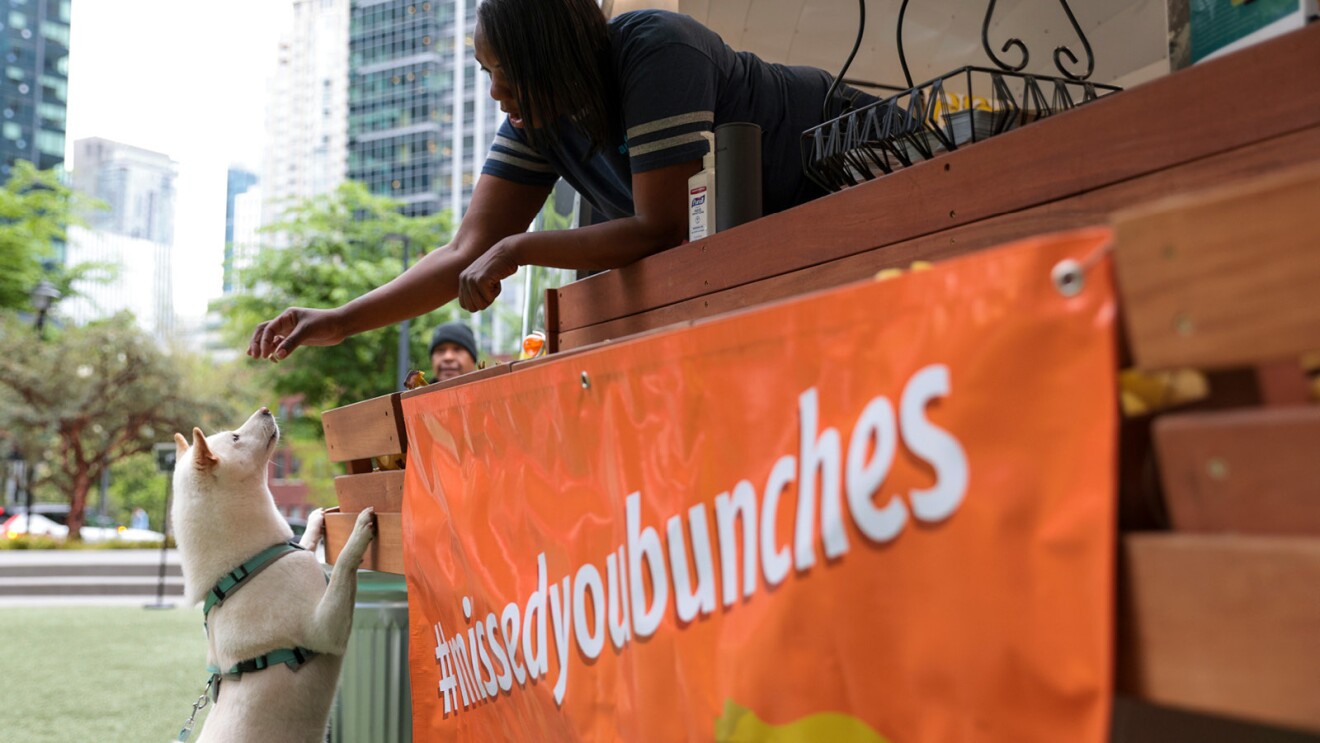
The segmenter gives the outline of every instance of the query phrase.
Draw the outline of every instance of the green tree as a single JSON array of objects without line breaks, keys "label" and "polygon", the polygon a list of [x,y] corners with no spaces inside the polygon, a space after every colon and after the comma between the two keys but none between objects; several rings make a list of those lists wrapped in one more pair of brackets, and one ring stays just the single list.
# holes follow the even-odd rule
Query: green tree
[{"label": "green tree", "polygon": [[70,538],[77,540],[90,491],[106,467],[133,455],[150,451],[155,443],[169,440],[175,431],[188,432],[195,424],[208,431],[231,428],[234,415],[218,398],[191,383],[175,361],[159,352],[150,338],[135,327],[127,315],[122,314],[104,322],[66,329],[41,342],[32,328],[11,316],[0,317],[0,430],[8,431],[24,460],[36,464],[37,486],[46,486],[68,497]]},{"label": "green tree", "polygon": [[[402,201],[371,195],[363,184],[347,182],[334,192],[303,201],[286,213],[286,219],[265,231],[271,246],[263,246],[251,267],[238,272],[239,294],[219,304],[230,342],[245,350],[255,326],[291,306],[336,307],[389,281],[402,271],[402,252],[406,237],[412,263],[425,252],[448,241],[452,230],[447,213],[415,218],[401,214]],[[337,346],[302,349],[277,365],[259,361],[266,386],[282,397],[302,392],[309,409],[324,410],[397,390],[398,327],[392,326],[352,336]],[[431,329],[456,315],[457,309],[448,305],[410,324],[410,357],[417,368],[429,368],[426,351]]]},{"label": "green tree", "polygon": [[65,267],[54,263],[54,246],[66,240],[66,226],[82,221],[76,216],[90,209],[105,207],[102,203],[85,198],[63,185],[54,169],[39,171],[29,162],[20,160],[15,165],[12,175],[0,190],[0,267],[0,309],[28,310],[31,290],[43,278],[49,279],[66,298],[74,293],[74,283],[83,280],[107,280],[114,270],[103,264],[84,264],[72,267]]},{"label": "green tree", "polygon": [[129,524],[134,508],[141,507],[147,512],[150,522],[150,527],[163,532],[163,523],[166,493],[166,475],[158,470],[154,456],[147,452],[126,457],[112,465],[109,492],[110,517],[118,524]]}]

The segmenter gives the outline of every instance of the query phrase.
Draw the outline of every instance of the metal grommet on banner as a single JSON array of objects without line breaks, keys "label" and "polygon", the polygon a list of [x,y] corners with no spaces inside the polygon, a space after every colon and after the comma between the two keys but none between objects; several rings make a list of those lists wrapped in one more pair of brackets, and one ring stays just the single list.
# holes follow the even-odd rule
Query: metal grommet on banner
[{"label": "metal grommet on banner", "polygon": [[1051,280],[1057,291],[1063,296],[1069,298],[1077,296],[1084,289],[1087,272],[1099,262],[1101,258],[1112,250],[1112,242],[1106,242],[1095,250],[1082,261],[1070,258],[1059,261],[1051,270]]},{"label": "metal grommet on banner", "polygon": [[1085,274],[1081,263],[1074,259],[1065,259],[1056,264],[1051,271],[1051,278],[1056,289],[1065,297],[1073,297],[1079,294],[1084,286],[1085,280]]},{"label": "metal grommet on banner", "polygon": [[586,390],[590,388],[590,381],[588,375],[586,371],[581,371],[581,384],[583,389]]}]

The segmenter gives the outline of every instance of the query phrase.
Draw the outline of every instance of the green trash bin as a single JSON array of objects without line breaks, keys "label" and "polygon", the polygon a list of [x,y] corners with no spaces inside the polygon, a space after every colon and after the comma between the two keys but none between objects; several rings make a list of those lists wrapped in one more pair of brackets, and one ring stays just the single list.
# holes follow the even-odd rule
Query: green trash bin
[{"label": "green trash bin", "polygon": [[411,705],[408,663],[408,611],[406,587],[403,576],[363,570],[358,572],[358,587],[353,619],[353,627],[343,664],[340,684],[331,719],[330,738],[331,743],[411,743]]}]

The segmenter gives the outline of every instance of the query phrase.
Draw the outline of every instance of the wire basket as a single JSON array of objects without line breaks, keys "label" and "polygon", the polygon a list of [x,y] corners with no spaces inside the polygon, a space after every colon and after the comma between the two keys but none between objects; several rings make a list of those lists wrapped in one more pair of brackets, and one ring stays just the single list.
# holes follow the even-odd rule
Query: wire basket
[{"label": "wire basket", "polygon": [[978,142],[1072,108],[1121,89],[1114,86],[972,66],[966,66],[882,100],[847,112],[803,133],[801,152],[806,175],[831,193],[861,183]]}]

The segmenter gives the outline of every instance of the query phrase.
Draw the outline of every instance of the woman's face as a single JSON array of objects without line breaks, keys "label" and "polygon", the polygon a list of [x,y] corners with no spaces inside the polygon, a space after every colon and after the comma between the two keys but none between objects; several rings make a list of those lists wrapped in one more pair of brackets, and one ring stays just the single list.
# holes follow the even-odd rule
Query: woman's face
[{"label": "woman's face", "polygon": [[474,54],[483,71],[490,75],[490,96],[498,103],[501,110],[507,114],[511,125],[517,128],[523,128],[524,123],[515,94],[498,60],[487,42],[480,23],[477,23],[474,33]]}]

